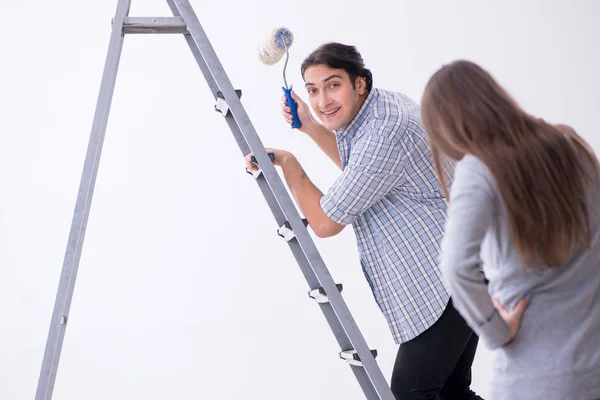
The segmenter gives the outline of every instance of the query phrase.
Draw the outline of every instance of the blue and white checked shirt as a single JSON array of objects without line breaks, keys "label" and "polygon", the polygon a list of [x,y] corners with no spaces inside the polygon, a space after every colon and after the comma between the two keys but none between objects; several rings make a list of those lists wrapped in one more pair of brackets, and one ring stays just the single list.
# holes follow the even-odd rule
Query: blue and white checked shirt
[{"label": "blue and white checked shirt", "polygon": [[[356,116],[346,129],[336,131],[337,143],[342,163],[342,173],[321,201],[321,206],[330,219],[342,225],[352,224],[356,235],[364,273],[372,289],[374,296],[386,319],[396,343],[405,342],[419,335],[437,320],[447,305],[449,294],[445,289],[438,265],[440,248],[445,222],[447,203],[438,182],[420,117],[419,106],[406,95],[373,88]],[[450,184],[453,173],[453,164],[445,168],[446,181]]]}]

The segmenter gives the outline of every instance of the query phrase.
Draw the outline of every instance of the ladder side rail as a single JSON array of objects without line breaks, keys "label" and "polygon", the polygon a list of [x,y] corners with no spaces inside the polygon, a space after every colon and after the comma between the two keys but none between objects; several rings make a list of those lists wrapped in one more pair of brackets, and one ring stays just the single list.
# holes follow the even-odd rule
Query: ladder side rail
[{"label": "ladder side rail", "polygon": [[56,297],[36,392],[35,400],[50,400],[52,396],[72,299],[89,215],[99,166],[104,139],[124,38],[122,31],[123,22],[129,11],[131,0],[119,0],[113,21],[113,25],[93,121],[74,212],[69,235]]}]

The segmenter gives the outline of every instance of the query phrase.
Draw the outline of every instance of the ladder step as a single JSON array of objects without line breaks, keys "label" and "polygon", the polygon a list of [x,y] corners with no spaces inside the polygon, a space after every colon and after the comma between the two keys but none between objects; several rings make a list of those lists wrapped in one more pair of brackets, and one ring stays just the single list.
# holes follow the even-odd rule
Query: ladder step
[{"label": "ladder step", "polygon": [[[280,227],[277,232],[279,236],[283,237],[286,241],[289,241],[296,237],[289,222],[287,221],[286,221],[283,226]],[[308,220],[305,218],[302,219],[303,222],[305,227],[309,226],[308,225]]]},{"label": "ladder step", "polygon": [[[346,350],[348,351],[343,351],[339,353],[340,357],[346,361],[351,365],[358,366],[363,366],[363,365],[358,354],[355,350]],[[374,358],[376,358],[378,354],[376,349],[369,350]]]},{"label": "ladder step", "polygon": [[[251,162],[257,166],[259,166],[258,162],[255,156],[252,156],[251,158]],[[269,152],[268,155],[271,161],[273,162],[275,158],[275,154],[273,152]]]},{"label": "ladder step", "polygon": [[[217,93],[217,100],[215,106],[215,111],[219,112],[225,117],[226,117],[229,111],[229,106],[226,100],[225,99],[224,94],[220,91],[218,92]],[[237,93],[238,98],[241,98],[242,94],[242,90],[238,89],[235,89],[236,95]]]},{"label": "ladder step", "polygon": [[[261,169],[260,169],[256,171],[252,171],[246,168],[246,172],[251,175],[256,179],[261,175],[262,171]],[[259,165],[257,160],[255,156],[252,156],[250,161],[258,167]],[[270,152],[269,151],[268,155],[271,161],[274,161],[275,157],[274,153]]]},{"label": "ladder step", "polygon": [[[325,303],[329,302],[329,300],[324,289],[325,288],[320,287],[320,288],[312,290],[308,292],[309,297],[310,297],[315,300],[319,303]],[[343,285],[341,284],[336,284],[337,290],[341,293],[343,289]]]}]

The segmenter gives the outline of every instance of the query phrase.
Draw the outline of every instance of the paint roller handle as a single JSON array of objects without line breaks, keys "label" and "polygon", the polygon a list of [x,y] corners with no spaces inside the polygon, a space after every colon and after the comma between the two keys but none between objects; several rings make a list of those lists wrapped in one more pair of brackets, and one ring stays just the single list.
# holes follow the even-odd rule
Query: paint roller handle
[{"label": "paint roller handle", "polygon": [[295,100],[293,98],[291,93],[292,89],[291,85],[289,89],[282,87],[283,90],[286,98],[286,106],[290,107],[292,116],[293,116],[293,123],[291,124],[291,128],[300,128],[302,125],[299,119],[298,115],[297,104]]}]

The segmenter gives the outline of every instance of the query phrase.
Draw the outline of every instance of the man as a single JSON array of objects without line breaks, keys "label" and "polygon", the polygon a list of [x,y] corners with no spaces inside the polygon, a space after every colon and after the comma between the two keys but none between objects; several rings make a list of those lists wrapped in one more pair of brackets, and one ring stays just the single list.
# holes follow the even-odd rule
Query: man
[{"label": "man", "polygon": [[[293,92],[302,126],[298,129],[309,136],[343,172],[325,195],[311,182],[296,159],[289,151],[266,149],[275,153],[274,164],[282,168],[286,183],[313,231],[320,239],[341,233],[346,225],[352,224],[356,234],[363,272],[386,319],[396,343],[400,344],[391,379],[391,388],[397,399],[482,399],[470,390],[471,367],[479,340],[454,308],[442,280],[437,264],[445,220],[447,204],[437,179],[416,103],[403,94],[372,88],[372,76],[355,47],[336,43],[329,43],[321,46],[304,60],[301,69],[310,104],[321,124],[311,114],[306,104]],[[291,109],[282,103],[282,112],[287,123],[292,123]],[[254,170],[258,168],[250,162],[251,153],[246,159],[247,168]],[[449,164],[445,172],[450,182],[453,169]]]}]

